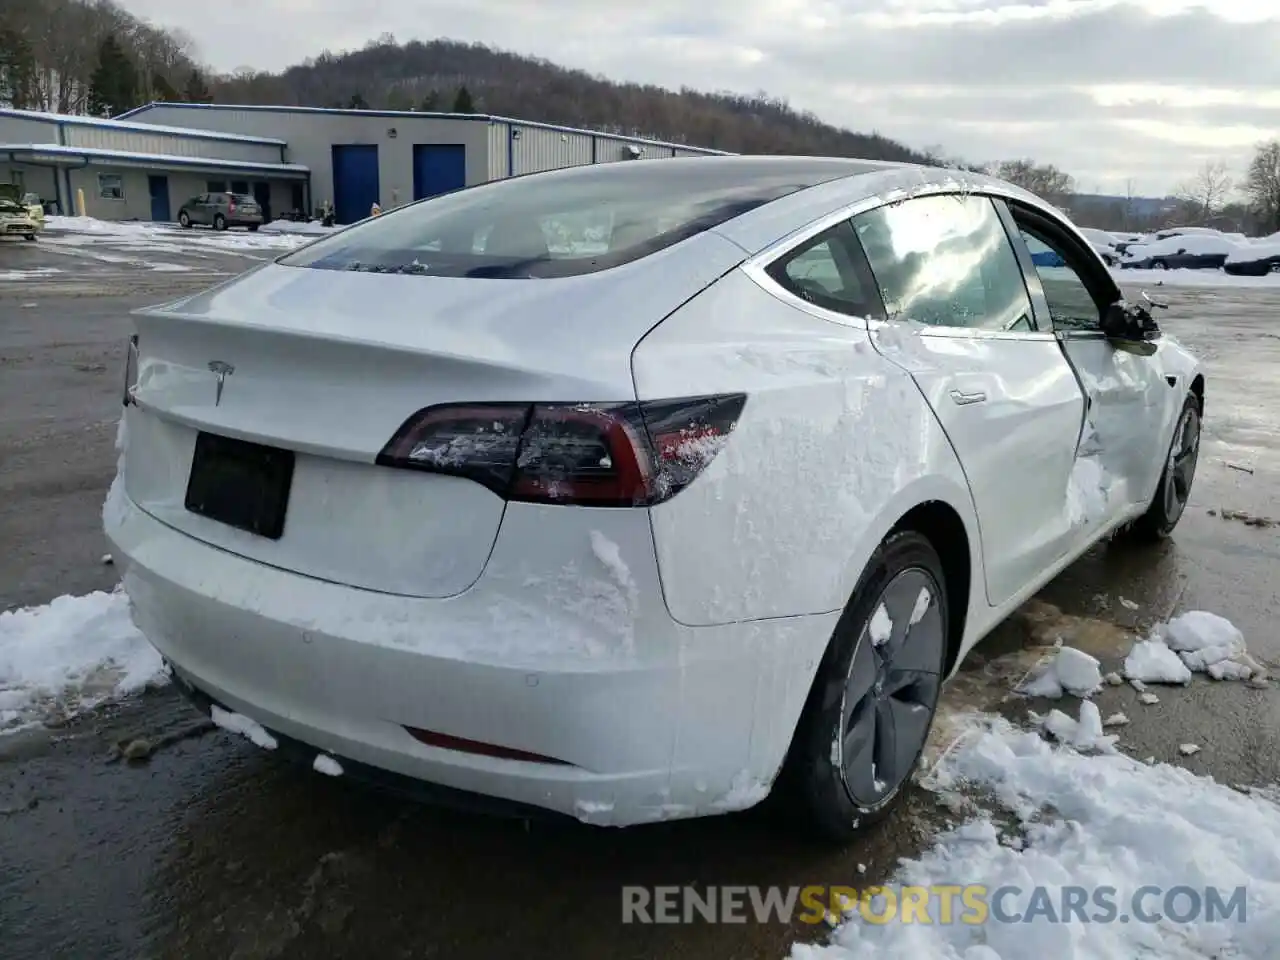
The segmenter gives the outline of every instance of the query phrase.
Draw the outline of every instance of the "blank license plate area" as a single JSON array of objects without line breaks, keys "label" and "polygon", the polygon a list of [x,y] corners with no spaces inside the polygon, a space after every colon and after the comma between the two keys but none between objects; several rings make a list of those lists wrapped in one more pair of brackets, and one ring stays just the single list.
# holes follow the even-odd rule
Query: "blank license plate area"
[{"label": "blank license plate area", "polygon": [[282,537],[295,459],[293,452],[236,439],[200,432],[196,439],[185,501],[186,510],[263,537],[277,540]]}]

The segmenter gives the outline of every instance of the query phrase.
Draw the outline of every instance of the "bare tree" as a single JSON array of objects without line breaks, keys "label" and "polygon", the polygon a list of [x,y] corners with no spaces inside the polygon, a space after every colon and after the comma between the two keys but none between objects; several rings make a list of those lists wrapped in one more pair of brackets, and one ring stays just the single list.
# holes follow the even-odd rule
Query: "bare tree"
[{"label": "bare tree", "polygon": [[1038,164],[1030,159],[1000,161],[989,169],[992,174],[1037,195],[1049,202],[1059,206],[1065,205],[1076,191],[1074,177],[1050,164]]},{"label": "bare tree", "polygon": [[1273,139],[1258,145],[1249,166],[1243,187],[1251,207],[1265,229],[1270,232],[1280,231],[1280,140]]},{"label": "bare tree", "polygon": [[1187,214],[1199,224],[1205,224],[1215,216],[1226,203],[1233,186],[1233,180],[1224,161],[1207,161],[1191,179],[1176,186],[1174,196],[1186,206]]}]

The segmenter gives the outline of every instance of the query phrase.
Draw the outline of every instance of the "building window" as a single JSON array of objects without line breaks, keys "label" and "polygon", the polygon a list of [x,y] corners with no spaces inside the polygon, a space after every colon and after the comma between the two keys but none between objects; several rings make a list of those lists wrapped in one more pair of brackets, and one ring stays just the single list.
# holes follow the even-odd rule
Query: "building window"
[{"label": "building window", "polygon": [[235,194],[246,195],[249,193],[249,186],[247,181],[232,181],[230,187],[230,192]]},{"label": "building window", "polygon": [[226,181],[216,180],[209,180],[206,185],[208,193],[222,193],[227,192],[227,186]]},{"label": "building window", "polygon": [[101,199],[124,200],[123,179],[122,175],[108,174],[98,174],[99,195]]}]

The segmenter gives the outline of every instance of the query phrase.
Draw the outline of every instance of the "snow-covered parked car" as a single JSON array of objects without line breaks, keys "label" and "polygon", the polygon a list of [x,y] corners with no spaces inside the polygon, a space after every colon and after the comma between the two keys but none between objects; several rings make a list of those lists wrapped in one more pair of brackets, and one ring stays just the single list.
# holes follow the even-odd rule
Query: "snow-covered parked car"
[{"label": "snow-covered parked car", "polygon": [[[886,813],[917,766],[943,685],[974,644],[1095,543],[1117,531],[1159,539],[1179,523],[1195,476],[1205,384],[1195,359],[1122,295],[1106,265],[1073,224],[1033,195],[996,179],[947,170],[843,159],[738,156],[593,165],[487,183],[399,208],[320,240],[214,289],[137,312],[125,378],[120,467],[103,515],[138,626],[171,665],[175,682],[222,725],[332,772],[609,825],[725,813],[779,794],[830,837],[842,839]],[[565,223],[609,223],[593,252],[548,247]],[[1035,268],[1029,242],[1055,250],[1064,266]]]},{"label": "snow-covered parked car", "polygon": [[1224,272],[1234,275],[1249,276],[1264,276],[1280,268],[1280,237],[1273,236],[1238,245],[1228,257],[1223,266]]},{"label": "snow-covered parked car", "polygon": [[1128,247],[1120,264],[1121,268],[1140,269],[1220,269],[1237,248],[1238,244],[1219,234],[1177,234],[1145,244]]},{"label": "snow-covered parked car", "polygon": [[1093,228],[1081,227],[1080,232],[1089,242],[1093,248],[1110,267],[1119,263],[1121,255],[1117,248],[1119,240],[1116,236],[1106,231]]},{"label": "snow-covered parked car", "polygon": [[13,184],[0,183],[0,236],[19,236],[33,242],[43,227],[43,213],[38,219],[24,200],[21,188]]}]

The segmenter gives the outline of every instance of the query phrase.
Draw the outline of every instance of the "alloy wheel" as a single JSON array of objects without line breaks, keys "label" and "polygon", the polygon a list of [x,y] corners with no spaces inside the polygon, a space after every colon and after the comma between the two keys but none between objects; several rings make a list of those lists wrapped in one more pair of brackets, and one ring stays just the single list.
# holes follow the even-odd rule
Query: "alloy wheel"
[{"label": "alloy wheel", "polygon": [[839,728],[832,751],[851,801],[861,809],[877,807],[894,795],[910,775],[928,736],[941,685],[946,641],[939,602],[942,592],[931,574],[917,566],[899,572],[884,588],[858,640],[845,687]]},{"label": "alloy wheel", "polygon": [[1201,422],[1198,412],[1189,405],[1181,415],[1174,436],[1167,465],[1167,474],[1164,492],[1166,518],[1169,523],[1179,519],[1188,502],[1198,460],[1201,432]]}]

